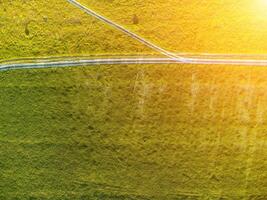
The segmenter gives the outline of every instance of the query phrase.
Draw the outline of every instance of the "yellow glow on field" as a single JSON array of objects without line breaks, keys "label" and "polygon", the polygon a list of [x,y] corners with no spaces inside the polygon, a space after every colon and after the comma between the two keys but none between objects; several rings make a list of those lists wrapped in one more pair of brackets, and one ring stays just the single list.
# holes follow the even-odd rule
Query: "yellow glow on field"
[{"label": "yellow glow on field", "polygon": [[106,1],[92,0],[79,0],[88,5],[95,5],[97,10],[103,13],[108,17],[123,25],[129,24],[134,14],[140,17],[140,24],[129,27],[135,32],[143,36],[156,43],[160,46],[171,51],[179,52],[200,53],[221,53],[225,54],[229,53],[246,54],[267,54],[267,0],[162,0],[146,1],[138,0],[120,1],[112,1],[112,3],[103,3]]},{"label": "yellow glow on field", "polygon": [[267,18],[267,0],[258,0],[254,1],[251,1],[250,5],[252,10],[253,10],[256,18],[259,17],[263,17]]},{"label": "yellow glow on field", "polygon": [[[188,20],[184,21],[182,25],[185,33],[194,33],[193,37],[187,37],[189,42],[194,40],[190,46],[194,47],[193,51],[202,52],[211,52],[215,53],[219,52],[224,53],[254,53],[267,54],[267,0],[226,0],[222,1],[205,1],[205,3],[191,5],[193,7],[184,6],[180,18],[182,18],[183,14],[189,12],[188,16]],[[186,43],[185,46],[189,46]]]},{"label": "yellow glow on field", "polygon": [[267,6],[267,0],[260,0],[260,3],[263,5]]}]

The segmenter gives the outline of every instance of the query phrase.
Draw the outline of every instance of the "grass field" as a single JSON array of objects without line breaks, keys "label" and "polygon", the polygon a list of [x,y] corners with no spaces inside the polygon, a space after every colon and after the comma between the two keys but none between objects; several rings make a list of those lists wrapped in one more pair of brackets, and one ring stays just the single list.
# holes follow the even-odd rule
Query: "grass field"
[{"label": "grass field", "polygon": [[[208,200],[263,200],[267,199],[267,154],[265,150],[267,142],[267,75],[266,68],[262,67],[211,65],[173,65],[139,65],[93,66],[70,68],[17,70],[0,72],[0,199],[7,200],[19,199],[70,200]],[[262,53],[265,48],[265,29],[258,31],[260,26],[264,27],[263,7],[259,10],[263,12],[252,20],[251,15],[259,9],[251,5],[247,11],[249,1],[238,1],[232,6],[228,0],[214,3],[210,1],[181,1],[161,0],[155,1],[80,0],[85,4],[154,42],[168,49],[187,52],[243,52]],[[72,56],[108,54],[141,54],[153,52],[135,41],[85,14],[65,1],[3,0],[0,3],[0,60],[28,57],[57,56]],[[240,12],[249,12],[237,21]],[[134,14],[137,18],[138,23],[133,24]],[[244,9],[235,12],[238,5]],[[243,27],[245,21],[250,23]]]},{"label": "grass field", "polygon": [[114,67],[110,66],[57,69],[27,70],[19,70],[0,73],[0,107],[1,111],[0,120],[0,199],[82,199],[117,200],[128,199],[145,200],[204,199],[266,199],[266,125],[266,86],[267,74],[265,68],[218,66],[164,65],[133,65]]},{"label": "grass field", "polygon": [[0,59],[7,59],[29,57],[58,56],[73,56],[107,54],[136,54],[151,53],[151,50],[112,28],[85,14],[64,0],[55,1],[51,0],[45,1],[44,0],[38,1],[31,0],[27,1],[21,0],[11,1],[5,0],[0,2]]},{"label": "grass field", "polygon": [[[81,0],[82,3],[98,11],[106,16],[151,40],[159,45],[171,50],[179,52],[222,53],[266,53],[266,38],[267,30],[266,26],[267,18],[266,10],[267,4],[265,0],[257,0],[253,1],[245,0],[226,0],[222,1],[198,0],[163,0],[151,1],[133,0],[125,1],[115,0],[111,1],[105,0]],[[138,24],[133,24],[133,16],[136,14],[139,20]]]}]

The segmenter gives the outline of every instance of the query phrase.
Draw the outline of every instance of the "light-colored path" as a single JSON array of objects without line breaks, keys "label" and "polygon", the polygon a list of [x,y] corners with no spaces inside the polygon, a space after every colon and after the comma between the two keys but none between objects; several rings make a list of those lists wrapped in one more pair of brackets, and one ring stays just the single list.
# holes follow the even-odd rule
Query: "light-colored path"
[{"label": "light-colored path", "polygon": [[75,0],[66,0],[70,3],[78,8],[91,16],[92,16],[113,27],[122,32],[128,35],[132,38],[137,40],[150,48],[166,56],[175,60],[179,61],[183,60],[183,57],[178,56],[164,49],[142,37],[120,25],[107,18],[103,16],[91,9],[83,5],[79,2]]},{"label": "light-colored path", "polygon": [[69,60],[65,60],[49,61],[51,60],[42,61],[22,62],[22,59],[19,64],[18,62],[14,63],[0,64],[0,71],[19,69],[51,68],[68,67],[82,66],[103,65],[112,65],[133,64],[167,64],[176,63],[178,62],[170,58],[93,58],[91,59],[81,59]]},{"label": "light-colored path", "polygon": [[171,58],[150,57],[128,57],[130,58],[125,57],[119,58],[120,57],[110,58],[76,58],[70,59],[68,58],[64,59],[64,58],[56,60],[51,59],[37,60],[24,60],[26,61],[21,60],[18,62],[14,62],[10,61],[7,63],[0,64],[0,71],[19,69],[51,68],[68,67],[88,66],[89,67],[95,65],[118,65],[141,64],[190,64],[221,65],[225,65],[248,66],[263,66],[267,67],[267,59],[244,59],[243,57],[234,59],[227,59],[221,58],[224,55],[220,55],[220,58],[214,55],[207,56],[195,55],[193,56],[187,57],[186,62],[182,61],[178,61]]}]

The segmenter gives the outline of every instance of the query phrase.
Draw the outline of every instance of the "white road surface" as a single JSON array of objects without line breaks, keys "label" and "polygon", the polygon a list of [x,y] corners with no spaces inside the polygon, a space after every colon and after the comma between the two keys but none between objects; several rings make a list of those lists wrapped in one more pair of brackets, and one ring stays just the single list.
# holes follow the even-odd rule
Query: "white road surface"
[{"label": "white road surface", "polygon": [[84,66],[91,67],[97,65],[118,65],[141,64],[175,64],[177,65],[194,64],[202,65],[200,64],[209,65],[225,65],[248,66],[263,66],[267,67],[267,59],[256,59],[252,60],[248,59],[218,59],[213,57],[217,57],[213,55],[211,56],[205,56],[205,58],[197,58],[200,56],[195,56],[187,57],[186,60],[180,61],[175,60],[171,58],[167,58],[151,57],[152,58],[144,57],[139,57],[131,58],[133,57],[125,58],[98,58],[76,59],[72,60],[68,59],[56,60],[51,59],[51,60],[47,59],[42,61],[38,60],[29,62],[20,60],[20,62],[14,62],[10,61],[7,63],[0,64],[0,71],[19,69],[57,68],[64,67],[75,67]]}]

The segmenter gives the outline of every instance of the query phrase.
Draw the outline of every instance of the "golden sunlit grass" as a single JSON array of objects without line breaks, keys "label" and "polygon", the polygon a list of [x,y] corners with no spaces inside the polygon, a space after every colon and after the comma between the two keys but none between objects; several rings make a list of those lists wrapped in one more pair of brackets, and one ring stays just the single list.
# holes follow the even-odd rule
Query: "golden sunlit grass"
[{"label": "golden sunlit grass", "polygon": [[[203,0],[199,1],[193,0],[172,0],[147,2],[139,0],[121,1],[112,1],[108,2],[104,0],[80,0],[85,4],[95,9],[119,23],[124,25],[160,45],[168,49],[179,52],[232,53],[240,53],[263,54],[267,52],[267,11],[267,4],[265,0],[257,0],[253,1],[247,0],[227,0],[217,1]],[[133,14],[139,16],[139,24],[134,25],[132,21]]]},{"label": "golden sunlit grass", "polygon": [[265,200],[266,194],[267,167],[266,163],[267,157],[266,149],[267,139],[267,74],[264,68],[235,67],[223,66],[179,65],[168,65],[92,66],[77,68],[30,70],[19,70],[0,73],[0,106],[1,110],[0,151],[0,199],[87,200],[216,200],[221,199],[248,200]]},{"label": "golden sunlit grass", "polygon": [[141,44],[91,17],[74,7],[64,0],[55,1],[51,0],[45,1],[33,1],[35,0],[23,1],[20,0],[12,1],[5,0],[0,2],[0,60],[3,59],[27,57],[54,56],[63,56],[109,54],[137,54],[141,52],[152,52]]},{"label": "golden sunlit grass", "polygon": [[[19,70],[0,72],[0,199],[87,200],[214,200],[266,200],[267,160],[266,146],[267,142],[267,68],[254,67],[205,65],[174,65],[105,65],[70,68]],[[148,1],[140,0],[81,0],[86,4],[147,38],[169,49],[192,52],[253,53],[265,53],[267,27],[265,14],[266,2],[259,0],[255,1],[167,0]],[[127,52],[144,48],[126,38],[120,39],[121,34],[96,21],[63,1],[19,1],[5,1],[0,1],[0,58],[40,55],[73,55],[77,53]],[[25,30],[25,23],[30,17],[35,19],[29,25],[29,32]],[[136,13],[139,22],[133,24],[133,17]]]}]

